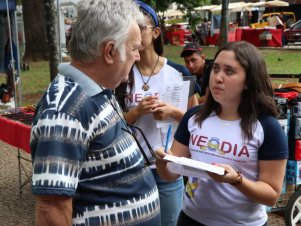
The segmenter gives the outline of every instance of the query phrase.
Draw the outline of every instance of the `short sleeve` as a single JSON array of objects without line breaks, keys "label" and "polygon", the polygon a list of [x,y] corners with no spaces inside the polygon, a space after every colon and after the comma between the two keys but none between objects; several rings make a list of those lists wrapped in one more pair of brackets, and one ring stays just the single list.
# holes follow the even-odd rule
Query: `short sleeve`
[{"label": "short sleeve", "polygon": [[85,148],[86,146],[83,142],[83,130],[80,122],[73,117],[65,113],[54,111],[45,111],[32,127],[31,144],[33,163],[32,192],[36,195],[59,195],[74,196],[78,183],[82,161],[84,160]]},{"label": "short sleeve", "polygon": [[281,126],[277,120],[277,119],[271,116],[265,116],[260,119],[259,120],[262,126],[264,133],[264,139],[262,144],[260,148],[259,147],[258,158],[260,160],[268,160],[287,159],[288,157],[288,143],[287,138]]}]

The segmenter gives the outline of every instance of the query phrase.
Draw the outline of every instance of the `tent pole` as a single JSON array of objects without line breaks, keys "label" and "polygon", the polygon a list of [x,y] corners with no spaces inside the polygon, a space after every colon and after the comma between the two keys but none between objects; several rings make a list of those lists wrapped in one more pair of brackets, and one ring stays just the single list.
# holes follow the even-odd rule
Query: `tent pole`
[{"label": "tent pole", "polygon": [[18,86],[18,106],[22,106],[22,82],[20,72],[20,51],[19,47],[18,30],[18,23],[17,19],[16,10],[14,13],[15,29],[16,39],[17,55],[17,63],[18,61],[17,68],[18,78],[17,82]]}]

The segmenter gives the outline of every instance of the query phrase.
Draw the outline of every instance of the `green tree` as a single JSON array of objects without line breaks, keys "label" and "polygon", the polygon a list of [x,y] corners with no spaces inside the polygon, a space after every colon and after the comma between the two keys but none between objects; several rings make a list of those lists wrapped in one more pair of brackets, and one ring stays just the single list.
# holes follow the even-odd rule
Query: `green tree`
[{"label": "green tree", "polygon": [[217,5],[221,4],[220,0],[211,0],[211,4],[213,5]]},{"label": "green tree", "polygon": [[158,12],[158,11],[162,11],[162,12],[167,10],[168,6],[174,1],[171,0],[143,0],[145,1],[141,1],[151,6]]},{"label": "green tree", "polygon": [[[189,23],[194,28],[196,24],[200,22],[201,19],[199,14],[195,11],[194,10],[195,7],[198,7],[203,5],[210,4],[211,0],[178,0],[174,1],[170,0],[145,0],[142,2],[144,2],[150,5],[154,8],[155,8],[157,12],[159,11],[163,12],[167,10],[169,5],[174,2],[175,3],[177,3],[178,9],[184,13],[185,13],[185,19],[186,17]],[[161,24],[164,24],[164,18],[160,18],[161,22]]]},{"label": "green tree", "polygon": [[179,10],[185,13],[185,17],[188,21],[192,28],[195,28],[198,23],[202,20],[200,13],[194,10],[194,8],[205,5],[211,5],[210,0],[177,0],[176,2]]}]

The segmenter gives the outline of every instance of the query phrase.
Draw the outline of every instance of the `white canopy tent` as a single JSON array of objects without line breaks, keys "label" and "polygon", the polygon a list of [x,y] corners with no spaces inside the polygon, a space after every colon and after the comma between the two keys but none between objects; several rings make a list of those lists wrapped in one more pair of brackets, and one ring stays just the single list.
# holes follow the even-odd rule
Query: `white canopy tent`
[{"label": "white canopy tent", "polygon": [[210,10],[214,8],[218,7],[218,5],[208,5],[206,6],[202,6],[194,8],[195,11],[203,11]]},{"label": "white canopy tent", "polygon": [[[240,2],[237,2],[233,3],[229,3],[229,4],[228,8],[230,12],[238,12],[245,9],[250,6],[250,3]],[[212,12],[216,12],[221,11],[222,7],[222,5],[220,5],[216,7],[211,9]]]},{"label": "white canopy tent", "polygon": [[[229,4],[228,8],[230,12],[238,12],[243,10],[250,11],[254,10],[254,8],[259,7],[282,7],[289,6],[289,3],[288,3],[284,1],[277,0],[273,0],[271,1],[266,1],[254,3],[238,2],[233,3],[229,3]],[[208,6],[203,6],[195,8],[196,11],[204,11],[208,10],[212,12],[217,12],[221,11],[222,7],[222,5],[206,5]]]},{"label": "white canopy tent", "polygon": [[278,0],[273,0],[275,1],[269,1],[265,2],[265,7],[280,7],[285,6],[283,7],[288,6],[289,6],[289,3],[287,2],[282,1]]},{"label": "white canopy tent", "polygon": [[179,16],[180,17],[184,16],[184,13],[180,11],[173,9],[169,10],[168,10],[163,13],[161,12],[157,13],[161,16],[165,15],[163,16],[167,17],[175,17]]}]

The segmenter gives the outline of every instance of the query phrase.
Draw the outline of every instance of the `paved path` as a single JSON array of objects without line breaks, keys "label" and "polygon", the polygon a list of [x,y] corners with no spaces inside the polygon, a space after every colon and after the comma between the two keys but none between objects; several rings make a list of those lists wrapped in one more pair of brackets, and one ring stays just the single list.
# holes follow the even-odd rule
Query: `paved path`
[{"label": "paved path", "polygon": [[[31,196],[30,184],[25,185],[22,190],[23,192],[21,196],[19,193],[19,185],[17,153],[17,149],[0,141],[0,203],[0,226],[34,226],[34,202],[32,194]],[[31,163],[24,161],[23,160],[25,169],[29,171],[29,174],[31,174]],[[22,151],[22,156],[29,158],[31,156]]]},{"label": "paved path", "polygon": [[[25,185],[22,190],[22,195],[19,194],[19,185],[17,153],[17,149],[0,141],[0,185],[0,226],[34,226],[34,202],[33,197],[31,194],[30,184]],[[285,226],[283,216],[275,213],[269,213],[269,226]],[[31,173],[31,163],[24,161],[22,161],[25,169],[30,176]],[[30,158],[30,155],[22,151],[21,152],[23,157]],[[25,178],[24,172],[22,173],[23,181]]]}]

